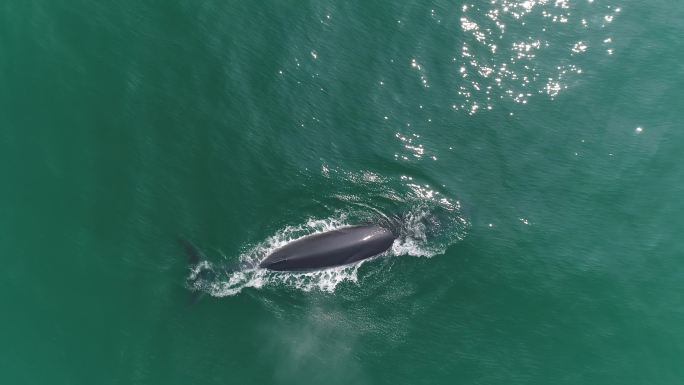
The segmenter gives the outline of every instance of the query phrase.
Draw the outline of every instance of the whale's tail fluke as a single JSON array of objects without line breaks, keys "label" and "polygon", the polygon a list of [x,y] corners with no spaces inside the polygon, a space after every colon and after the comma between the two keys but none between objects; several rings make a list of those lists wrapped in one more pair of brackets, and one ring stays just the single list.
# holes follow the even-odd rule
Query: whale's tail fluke
[{"label": "whale's tail fluke", "polygon": [[[178,243],[183,249],[186,255],[189,267],[194,272],[187,279],[187,283],[193,286],[195,282],[202,274],[198,272],[200,268],[200,262],[206,259],[203,253],[190,241],[177,235],[176,239]],[[187,302],[187,306],[192,306],[198,302],[204,296],[204,292],[194,289],[191,295]]]},{"label": "whale's tail fluke", "polygon": [[197,265],[204,256],[202,252],[190,241],[181,237],[177,237],[177,241],[181,246],[183,248],[188,259],[188,263],[191,265]]},{"label": "whale's tail fluke", "polygon": [[186,287],[192,292],[188,302],[188,306],[192,306],[207,294],[204,289],[206,285],[231,274],[237,271],[243,270],[246,266],[241,262],[214,264],[208,259],[204,252],[191,241],[178,235],[175,240],[183,249],[187,259],[188,267],[191,273],[186,278]]}]

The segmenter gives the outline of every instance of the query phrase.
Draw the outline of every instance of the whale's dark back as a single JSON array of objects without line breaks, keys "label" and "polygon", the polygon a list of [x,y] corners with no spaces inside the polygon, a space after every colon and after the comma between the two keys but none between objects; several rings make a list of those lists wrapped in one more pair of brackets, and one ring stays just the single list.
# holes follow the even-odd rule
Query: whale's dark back
[{"label": "whale's dark back", "polygon": [[392,244],[395,238],[391,231],[376,225],[348,227],[305,237],[290,243],[278,249],[271,254],[261,263],[260,267],[278,271],[301,270],[312,270],[348,264],[372,257],[386,251]]}]

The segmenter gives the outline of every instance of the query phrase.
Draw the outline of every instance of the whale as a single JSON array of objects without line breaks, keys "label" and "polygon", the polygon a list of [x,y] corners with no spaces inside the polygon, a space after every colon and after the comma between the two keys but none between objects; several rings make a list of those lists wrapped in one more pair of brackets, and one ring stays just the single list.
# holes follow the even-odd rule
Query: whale
[{"label": "whale", "polygon": [[376,256],[388,250],[396,238],[392,231],[377,225],[357,225],[306,236],[291,242],[275,250],[259,264],[260,268],[277,271],[305,271],[318,270],[350,264]]}]

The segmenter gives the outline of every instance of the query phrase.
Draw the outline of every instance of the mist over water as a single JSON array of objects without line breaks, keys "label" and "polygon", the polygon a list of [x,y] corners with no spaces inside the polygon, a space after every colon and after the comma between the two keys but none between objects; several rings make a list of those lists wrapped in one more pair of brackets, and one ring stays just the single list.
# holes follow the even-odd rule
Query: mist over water
[{"label": "mist over water", "polygon": [[[484,2],[319,2],[131,1],[106,2],[6,1],[0,8],[0,171],[4,177],[0,193],[0,299],[5,306],[0,322],[0,383],[15,384],[448,384],[676,384],[684,377],[683,233],[684,229],[683,102],[684,3],[661,0],[495,0]],[[378,223],[400,235],[386,254],[354,265],[308,273],[271,272],[255,267],[274,249],[307,235],[364,223]],[[190,264],[177,238],[192,242],[202,253],[199,263]]]}]

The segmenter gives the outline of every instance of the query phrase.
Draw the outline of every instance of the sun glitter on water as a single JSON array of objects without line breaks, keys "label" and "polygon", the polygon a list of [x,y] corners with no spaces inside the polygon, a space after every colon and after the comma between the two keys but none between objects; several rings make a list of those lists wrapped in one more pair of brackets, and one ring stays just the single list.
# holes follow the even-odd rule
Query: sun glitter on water
[{"label": "sun glitter on water", "polygon": [[[453,103],[452,108],[472,115],[482,110],[492,110],[500,102],[511,101],[518,104],[526,104],[537,95],[545,95],[553,100],[569,87],[573,81],[585,72],[580,65],[579,56],[593,54],[613,54],[612,39],[608,34],[608,26],[620,12],[620,8],[610,5],[599,5],[592,2],[572,2],[568,0],[530,0],[524,1],[495,0],[481,4],[474,3],[462,5],[459,25],[463,36],[458,55],[452,58],[455,71],[462,81],[457,90],[458,99]],[[566,36],[572,36],[575,41],[571,46],[565,46]],[[603,36],[599,41],[594,36]],[[604,16],[595,17],[597,12]]]}]

